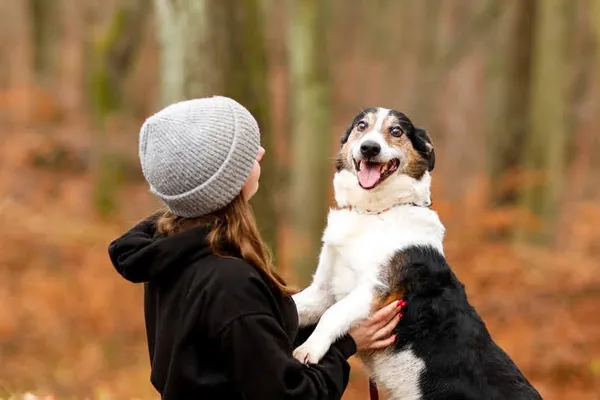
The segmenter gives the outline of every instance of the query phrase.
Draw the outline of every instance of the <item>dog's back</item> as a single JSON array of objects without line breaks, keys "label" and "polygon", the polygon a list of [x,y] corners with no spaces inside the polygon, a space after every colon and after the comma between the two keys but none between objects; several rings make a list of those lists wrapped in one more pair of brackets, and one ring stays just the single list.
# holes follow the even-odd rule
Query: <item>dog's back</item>
[{"label": "dog's back", "polygon": [[[403,317],[395,330],[398,340],[392,349],[372,355],[362,355],[365,361],[378,381],[389,390],[392,399],[425,399],[430,400],[445,399],[541,399],[540,395],[531,385],[505,352],[495,344],[480,317],[469,303],[463,286],[451,270],[442,254],[436,249],[426,246],[414,246],[398,252],[386,267],[388,284],[391,291],[402,287],[408,304]],[[417,387],[406,380],[414,373],[416,366],[420,367]]]}]

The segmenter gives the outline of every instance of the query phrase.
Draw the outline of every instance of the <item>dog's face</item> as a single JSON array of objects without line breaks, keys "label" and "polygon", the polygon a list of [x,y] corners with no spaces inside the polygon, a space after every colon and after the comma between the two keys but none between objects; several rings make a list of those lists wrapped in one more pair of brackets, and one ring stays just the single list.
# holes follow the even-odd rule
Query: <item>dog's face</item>
[{"label": "dog's face", "polygon": [[415,127],[406,115],[398,111],[382,108],[368,108],[359,113],[354,119],[341,140],[342,147],[339,152],[336,167],[338,172],[346,169],[354,172],[361,188],[370,190],[382,184],[387,180],[396,175],[401,174],[407,175],[415,179],[421,179],[425,172],[433,170],[435,163],[435,155],[432,143],[425,130]]}]

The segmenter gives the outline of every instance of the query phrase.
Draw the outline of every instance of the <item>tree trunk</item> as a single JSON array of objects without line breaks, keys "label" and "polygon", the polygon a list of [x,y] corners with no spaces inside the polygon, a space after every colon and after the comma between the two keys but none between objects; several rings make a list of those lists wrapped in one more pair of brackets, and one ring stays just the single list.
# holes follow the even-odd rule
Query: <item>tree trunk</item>
[{"label": "tree trunk", "polygon": [[7,122],[19,124],[26,123],[31,119],[33,111],[33,98],[32,87],[35,80],[31,47],[32,42],[31,37],[32,29],[30,25],[31,21],[28,5],[25,1],[12,2],[8,1],[0,1],[0,12],[3,17],[2,23],[0,23],[0,51],[3,55],[0,59],[0,71],[4,73],[0,78],[1,89],[7,89],[13,94],[7,118]]},{"label": "tree trunk", "polygon": [[526,142],[526,150],[523,154],[523,161],[528,171],[543,172],[542,182],[533,186],[528,186],[523,189],[522,197],[523,205],[537,216],[541,223],[540,228],[535,234],[524,231],[519,233],[518,238],[543,243],[552,237],[554,222],[559,210],[559,198],[563,186],[568,138],[568,111],[569,81],[566,66],[568,60],[569,28],[569,11],[572,6],[571,0],[546,0],[538,3],[536,17],[532,66],[532,78],[530,96],[530,119],[528,140]]},{"label": "tree trunk", "polygon": [[215,68],[210,39],[209,0],[155,0],[157,21],[158,40],[160,48],[161,76],[161,92],[163,105],[187,99],[205,96],[217,92],[217,81],[216,77],[219,73],[219,67]]},{"label": "tree trunk", "polygon": [[123,103],[122,90],[126,78],[135,58],[141,39],[141,34],[145,25],[144,21],[149,11],[149,3],[145,0],[131,0],[119,7],[114,14],[107,30],[102,37],[94,43],[94,61],[91,66],[90,77],[92,103],[94,114],[99,131],[96,140],[96,158],[94,192],[93,198],[96,210],[102,216],[109,216],[116,208],[116,196],[119,185],[119,171],[109,147],[106,132],[106,122],[110,115],[120,109]]},{"label": "tree trunk", "polygon": [[272,167],[275,181],[268,183],[273,190],[270,190],[277,215],[276,234],[275,241],[277,248],[273,251],[277,254],[276,265],[279,273],[286,277],[291,277],[291,251],[293,247],[290,238],[290,231],[289,214],[284,212],[288,205],[287,180],[289,173],[291,148],[290,141],[288,112],[289,88],[287,84],[287,42],[285,32],[286,26],[285,15],[286,7],[285,2],[277,0],[263,0],[263,10],[269,10],[265,15],[265,32],[269,51],[268,64],[269,74],[270,100],[271,130],[268,143],[271,147],[270,156],[274,159]]},{"label": "tree trunk", "polygon": [[[428,0],[415,3],[418,13],[418,20],[417,24],[421,33],[415,48],[416,68],[413,72],[412,80],[416,83],[414,88],[418,91],[425,90],[428,86],[430,81],[435,78],[431,76],[436,73],[438,58],[437,36],[439,31],[440,13],[442,5],[439,0]],[[432,100],[435,96],[416,96],[412,103],[409,111],[413,121],[423,121],[433,106]]]},{"label": "tree trunk", "polygon": [[276,247],[278,213],[275,207],[274,196],[278,178],[274,163],[274,149],[271,128],[266,41],[260,0],[251,0],[240,2],[232,0],[186,0],[182,1],[168,0],[155,0],[161,50],[162,86],[162,102],[166,104],[182,100],[219,94],[233,98],[248,109],[256,119],[261,130],[261,144],[267,150],[262,162],[261,188],[252,202],[263,239],[273,252]]},{"label": "tree trunk", "polygon": [[119,110],[122,104],[122,90],[124,82],[133,63],[141,42],[141,37],[145,24],[145,20],[150,8],[150,3],[145,0],[131,0],[117,8],[107,29],[102,36],[94,44],[94,61],[91,72],[92,102],[97,118],[104,119],[109,113]]},{"label": "tree trunk", "polygon": [[324,10],[325,4],[317,0],[288,0],[288,44],[290,65],[291,93],[291,109],[293,161],[291,171],[291,207],[294,244],[293,266],[303,285],[308,281],[317,263],[320,249],[320,241],[326,221],[327,207],[327,187],[330,183],[329,170],[332,165],[329,143],[331,124],[327,54],[325,31],[326,15]]},{"label": "tree trunk", "polygon": [[[593,16],[590,18],[591,24],[595,27],[596,47],[596,61],[595,66],[596,70],[594,73],[595,78],[591,78],[596,84],[595,90],[597,100],[600,96],[600,0],[594,0],[592,7]],[[594,157],[594,161],[592,165],[594,172],[591,173],[591,179],[590,186],[594,188],[592,192],[596,200],[600,200],[600,187],[597,183],[600,177],[600,157]],[[595,152],[592,154],[600,154],[600,105],[597,109],[595,124],[596,130],[593,141]]]},{"label": "tree trunk", "polygon": [[44,0],[29,0],[30,9],[32,20],[32,31],[34,63],[35,70],[38,83],[47,84],[52,81],[58,67],[57,63],[58,45],[60,37],[60,7],[55,6],[57,1],[51,2]]},{"label": "tree trunk", "polygon": [[60,6],[61,34],[59,56],[61,61],[58,66],[58,86],[60,90],[61,105],[65,112],[65,118],[76,119],[80,118],[85,114],[84,110],[88,96],[86,89],[86,59],[85,55],[87,42],[91,31],[89,27],[85,4],[77,0],[60,0]]},{"label": "tree trunk", "polygon": [[[411,102],[410,111],[416,121],[425,119],[425,114],[431,114],[430,100],[434,97],[439,84],[441,84],[446,76],[462,59],[472,48],[476,44],[482,41],[497,22],[499,12],[504,3],[494,0],[488,0],[484,2],[476,2],[479,9],[463,24],[449,48],[442,53],[438,54],[429,70],[419,79],[420,85],[416,87],[415,96]],[[434,53],[423,51],[420,56],[420,60],[425,60]],[[432,32],[429,32],[430,37],[435,38]],[[429,10],[430,15],[434,15],[433,10]]]},{"label": "tree trunk", "polygon": [[247,0],[240,2],[233,0],[217,0],[221,6],[212,8],[221,14],[212,19],[219,22],[212,31],[215,35],[225,39],[223,48],[217,61],[222,67],[221,83],[222,91],[225,95],[237,100],[247,108],[257,120],[261,131],[261,144],[267,150],[261,162],[262,171],[260,182],[261,188],[252,200],[261,235],[273,253],[277,246],[277,224],[279,213],[275,206],[275,194],[280,178],[275,167],[275,150],[270,111],[270,96],[268,74],[266,33],[263,28],[265,19],[262,13],[260,0]]},{"label": "tree trunk", "polygon": [[[520,166],[523,148],[522,141],[528,135],[529,95],[531,68],[531,59],[535,6],[535,0],[512,0],[506,3],[505,11],[500,20],[496,30],[489,35],[488,49],[487,100],[487,174],[491,182],[497,183],[508,174],[515,172]],[[494,185],[491,192],[493,204],[499,206],[515,204],[518,191],[516,187],[504,188]]]}]

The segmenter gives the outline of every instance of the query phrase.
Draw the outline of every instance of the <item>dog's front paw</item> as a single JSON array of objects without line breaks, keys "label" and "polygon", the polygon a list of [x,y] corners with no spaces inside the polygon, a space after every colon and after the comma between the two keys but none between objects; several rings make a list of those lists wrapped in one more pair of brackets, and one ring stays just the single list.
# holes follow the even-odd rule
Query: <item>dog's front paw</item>
[{"label": "dog's front paw", "polygon": [[324,343],[323,344],[319,344],[315,342],[306,341],[305,343],[295,349],[293,353],[294,358],[302,363],[307,364],[317,364],[322,358],[325,354],[329,348],[329,345]]}]

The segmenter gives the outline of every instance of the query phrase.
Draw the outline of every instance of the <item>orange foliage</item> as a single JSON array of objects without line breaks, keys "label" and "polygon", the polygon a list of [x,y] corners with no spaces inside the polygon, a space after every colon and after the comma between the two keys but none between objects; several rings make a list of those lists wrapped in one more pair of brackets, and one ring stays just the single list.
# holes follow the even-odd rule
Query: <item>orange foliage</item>
[{"label": "orange foliage", "polygon": [[52,93],[37,86],[29,86],[25,87],[13,88],[6,90],[0,90],[0,120],[18,118],[18,122],[42,122],[55,121],[63,116],[64,112],[58,98]]}]

